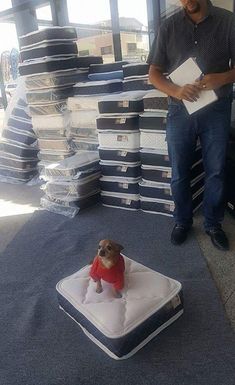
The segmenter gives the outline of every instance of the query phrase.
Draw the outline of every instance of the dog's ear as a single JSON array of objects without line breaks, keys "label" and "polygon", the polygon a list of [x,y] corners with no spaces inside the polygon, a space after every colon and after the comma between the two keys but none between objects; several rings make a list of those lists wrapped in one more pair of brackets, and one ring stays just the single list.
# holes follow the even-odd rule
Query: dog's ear
[{"label": "dog's ear", "polygon": [[118,247],[119,252],[123,250],[124,248],[121,244],[117,244],[117,249]]}]

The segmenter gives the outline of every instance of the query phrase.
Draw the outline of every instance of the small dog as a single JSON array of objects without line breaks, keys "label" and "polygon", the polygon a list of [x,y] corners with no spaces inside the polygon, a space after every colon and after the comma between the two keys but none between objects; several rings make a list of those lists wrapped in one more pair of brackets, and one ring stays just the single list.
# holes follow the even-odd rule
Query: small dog
[{"label": "small dog", "polygon": [[98,255],[95,257],[91,267],[90,274],[91,278],[97,283],[96,290],[97,293],[101,293],[103,290],[101,282],[101,279],[112,284],[114,296],[118,298],[122,297],[120,290],[122,290],[124,286],[124,275],[125,267],[124,258],[120,254],[121,250],[123,250],[123,246],[111,240],[106,239],[99,241]]}]

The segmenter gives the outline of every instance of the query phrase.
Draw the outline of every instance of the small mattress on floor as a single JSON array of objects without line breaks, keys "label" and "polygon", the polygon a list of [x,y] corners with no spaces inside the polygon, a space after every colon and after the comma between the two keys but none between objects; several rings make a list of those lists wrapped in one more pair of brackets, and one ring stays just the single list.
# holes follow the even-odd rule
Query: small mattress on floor
[{"label": "small mattress on floor", "polygon": [[[79,325],[85,334],[106,353],[112,358],[119,360],[128,358],[133,355],[164,329],[180,317],[183,313],[183,301],[182,288],[180,283],[128,258],[124,256],[125,266],[125,286],[122,292],[122,298],[114,298],[112,292],[110,283],[102,282],[103,288],[103,292],[99,294],[96,293],[96,285],[89,277],[90,266],[86,266],[74,274],[61,280],[56,287],[60,308]],[[153,343],[157,344],[157,339]]]}]

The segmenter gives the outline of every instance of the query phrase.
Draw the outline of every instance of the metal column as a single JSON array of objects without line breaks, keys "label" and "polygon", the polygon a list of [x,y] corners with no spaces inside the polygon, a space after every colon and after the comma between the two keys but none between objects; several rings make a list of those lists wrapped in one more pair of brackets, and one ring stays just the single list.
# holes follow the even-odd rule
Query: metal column
[{"label": "metal column", "polygon": [[[22,7],[22,10],[19,11],[14,14],[15,23],[16,27],[17,35],[20,36],[36,30],[38,29],[38,25],[37,20],[35,8],[32,1],[32,3],[29,3],[28,7]],[[25,4],[25,0],[11,0],[12,2],[12,6],[15,7]],[[14,13],[14,8],[13,11]]]},{"label": "metal column", "polygon": [[56,26],[67,26],[69,25],[69,21],[67,4],[67,0],[50,0],[50,2],[52,17],[53,25]]},{"label": "metal column", "polygon": [[119,16],[118,7],[118,0],[109,0],[110,5],[111,19],[112,29],[113,39],[113,43],[114,51],[115,61],[121,61],[122,59],[121,41],[120,32]]}]

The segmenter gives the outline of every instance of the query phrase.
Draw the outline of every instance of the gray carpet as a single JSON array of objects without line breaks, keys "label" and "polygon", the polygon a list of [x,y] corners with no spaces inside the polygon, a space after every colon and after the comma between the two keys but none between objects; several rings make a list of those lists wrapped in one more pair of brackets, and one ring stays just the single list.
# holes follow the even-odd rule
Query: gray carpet
[{"label": "gray carpet", "polygon": [[[235,338],[226,317],[218,294],[196,241],[192,233],[184,247],[173,247],[169,242],[169,232],[172,226],[172,219],[138,212],[131,212],[105,208],[97,206],[82,213],[72,220],[58,215],[41,211],[35,213],[32,218],[22,229],[0,257],[0,303],[1,307],[0,320],[0,381],[1,385],[178,385],[235,385]],[[98,241],[103,238],[112,238],[123,244],[126,255],[162,273],[182,282],[185,301],[185,314],[131,358],[125,361],[115,361],[110,358],[86,337],[77,325],[58,308],[55,286],[60,279],[77,271],[94,257]]]}]

